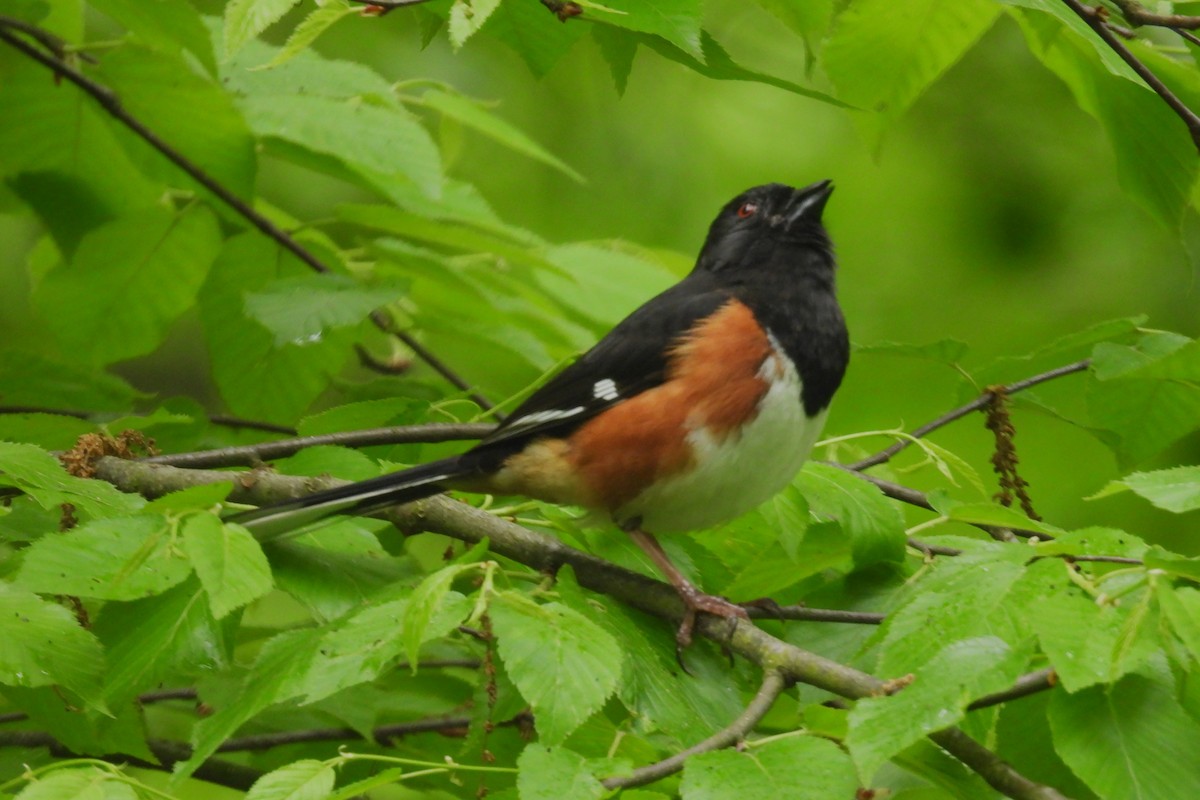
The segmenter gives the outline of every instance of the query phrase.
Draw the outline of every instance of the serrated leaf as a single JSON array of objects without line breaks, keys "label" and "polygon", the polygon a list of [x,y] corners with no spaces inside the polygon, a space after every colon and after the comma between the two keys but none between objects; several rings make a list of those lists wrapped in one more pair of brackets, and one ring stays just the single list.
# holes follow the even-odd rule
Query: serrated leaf
[{"label": "serrated leaf", "polygon": [[878,489],[855,474],[833,466],[808,462],[795,482],[806,498],[812,510],[818,517],[829,516],[838,519],[851,539],[855,566],[860,567],[883,561],[900,561],[904,557],[905,541],[903,517],[898,507],[886,499]]},{"label": "serrated leaf", "polygon": [[603,27],[574,24],[563,24],[541,4],[534,5],[526,3],[501,2],[498,8],[492,13],[487,22],[487,35],[504,43],[515,50],[532,72],[539,77],[546,75],[570,50],[576,41],[587,33],[587,28]]},{"label": "serrated leaf", "polygon": [[421,99],[422,104],[483,134],[514,151],[551,166],[580,183],[585,181],[581,175],[504,119],[490,112],[477,103],[465,97],[435,89],[426,92]]},{"label": "serrated leaf", "polygon": [[404,638],[406,653],[414,674],[417,670],[420,647],[427,639],[427,630],[435,615],[442,611],[453,581],[463,573],[478,570],[479,566],[473,563],[451,565],[435,572],[424,579],[414,590],[410,597],[404,618]]},{"label": "serrated leaf", "polygon": [[1177,513],[1183,513],[1200,508],[1200,466],[1185,466],[1168,469],[1134,473],[1118,481],[1113,482],[1101,494],[1112,494],[1111,487],[1120,486],[1130,489],[1160,508]]},{"label": "serrated leaf", "polygon": [[0,485],[13,486],[37,500],[43,508],[51,509],[61,504],[68,503],[77,506],[91,517],[103,517],[131,513],[142,507],[146,502],[136,495],[122,493],[106,482],[79,478],[67,473],[59,461],[42,449],[29,444],[6,442],[0,442]]},{"label": "serrated leaf", "polygon": [[373,310],[404,297],[408,282],[395,280],[378,281],[368,284],[343,275],[311,275],[275,279],[260,290],[246,294],[245,305],[247,314],[273,333],[276,347],[292,344],[301,346],[319,340],[327,329],[353,326],[363,321]]},{"label": "serrated leaf", "polygon": [[48,272],[33,296],[64,351],[79,361],[101,365],[150,352],[162,342],[170,324],[195,303],[196,295],[221,244],[215,216],[202,205],[195,204],[176,214],[156,208],[123,217],[93,229],[81,241],[71,261]]},{"label": "serrated leaf", "polygon": [[245,796],[245,800],[324,800],[333,789],[336,777],[333,767],[325,762],[309,759],[303,759],[291,763],[265,774],[254,783]]},{"label": "serrated leaf", "polygon": [[991,502],[959,502],[945,496],[939,497],[935,495],[931,500],[937,510],[951,520],[966,523],[1021,529],[1055,536],[1062,533],[1062,529],[1028,517],[1022,511]]},{"label": "serrated leaf", "polygon": [[1056,692],[1051,698],[1049,716],[1057,752],[1078,776],[1101,797],[1135,800],[1174,800],[1200,794],[1200,762],[1194,756],[1196,742],[1200,740],[1200,723],[1186,713],[1177,700],[1173,689],[1139,674],[1126,676],[1112,687],[1094,687],[1075,693]]},{"label": "serrated leaf", "polygon": [[79,768],[58,769],[34,779],[16,796],[17,800],[136,800],[137,796],[131,786],[116,778],[111,772],[92,766]]},{"label": "serrated leaf", "polygon": [[991,26],[1000,11],[996,3],[985,0],[920,0],[899,4],[886,0],[863,0],[850,5],[839,17],[832,34],[822,48],[822,63],[841,99],[859,107],[881,112],[886,119],[896,119],[938,78],[963,55]]},{"label": "serrated leaf", "polygon": [[225,7],[224,18],[224,50],[226,58],[232,57],[250,40],[283,17],[300,0],[230,0]]},{"label": "serrated leaf", "polygon": [[980,696],[1008,688],[1024,667],[1028,655],[1021,649],[1014,649],[997,637],[981,637],[955,642],[945,647],[916,673],[913,682],[892,696],[861,698],[850,713],[846,744],[862,776],[868,784],[883,763],[926,735],[954,724],[962,717],[968,704]]},{"label": "serrated leaf", "polygon": [[274,68],[290,60],[308,48],[316,39],[333,25],[347,16],[358,13],[359,8],[352,6],[345,0],[328,0],[330,1],[313,9],[294,29],[283,46],[263,68]]},{"label": "serrated leaf", "polygon": [[209,597],[209,604],[215,617],[220,620],[234,610],[266,594],[273,586],[269,564],[259,545],[246,529],[234,523],[225,524],[213,514],[195,514],[188,517],[183,526],[183,547]]},{"label": "serrated leaf", "polygon": [[500,4],[500,0],[456,0],[449,13],[448,30],[451,44],[456,49],[460,48],[470,37],[480,29]]},{"label": "serrated leaf", "polygon": [[498,642],[499,653],[514,683],[533,708],[537,729],[543,741],[550,744],[560,743],[600,707],[615,689],[621,672],[622,656],[619,644],[605,631],[577,612],[559,603],[539,605],[514,592],[505,592],[496,596],[489,610]]},{"label": "serrated leaf", "polygon": [[784,739],[743,751],[728,749],[697,754],[685,761],[680,789],[683,800],[725,800],[729,798],[754,798],[758,800],[823,800],[853,797],[858,789],[858,781],[848,757],[832,742],[812,736],[798,736]]},{"label": "serrated leaf", "polygon": [[591,9],[586,13],[591,20],[626,29],[660,37],[702,63],[705,57],[701,42],[701,24],[702,10],[700,0],[604,0],[605,9]]},{"label": "serrated leaf", "polygon": [[104,656],[100,644],[92,633],[82,628],[70,612],[63,606],[43,600],[34,594],[0,582],[0,682],[11,686],[34,687],[59,684],[76,693],[95,707],[103,708],[101,679],[104,674]]},{"label": "serrated leaf", "polygon": [[597,800],[609,793],[590,770],[586,759],[581,755],[562,747],[548,747],[539,743],[534,743],[525,747],[517,761],[518,774],[517,784],[520,800]]},{"label": "serrated leaf", "polygon": [[109,600],[132,600],[161,593],[186,579],[192,567],[176,548],[174,527],[163,517],[152,514],[132,517],[94,520],[67,532],[44,537],[28,547],[16,578],[16,584],[33,591]]}]

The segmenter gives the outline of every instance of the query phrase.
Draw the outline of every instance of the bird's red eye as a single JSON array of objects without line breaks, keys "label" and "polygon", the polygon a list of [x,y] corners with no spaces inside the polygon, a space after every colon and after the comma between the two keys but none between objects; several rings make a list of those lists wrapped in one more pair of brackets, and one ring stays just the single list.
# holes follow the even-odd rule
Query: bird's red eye
[{"label": "bird's red eye", "polygon": [[740,206],[737,211],[737,215],[741,218],[745,219],[755,214],[758,209],[758,204],[751,202],[747,202]]}]

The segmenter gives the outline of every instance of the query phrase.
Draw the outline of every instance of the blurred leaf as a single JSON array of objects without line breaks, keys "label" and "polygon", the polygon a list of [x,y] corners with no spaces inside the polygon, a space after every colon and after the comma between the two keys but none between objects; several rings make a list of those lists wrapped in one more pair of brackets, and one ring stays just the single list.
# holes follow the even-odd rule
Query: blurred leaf
[{"label": "blurred leaf", "polygon": [[167,681],[187,681],[226,667],[225,635],[209,610],[203,589],[196,579],[190,579],[159,595],[141,600],[106,604],[95,621],[94,632],[106,649],[106,669],[104,690],[107,703],[116,708],[130,702],[139,693],[151,690]]},{"label": "blurred leaf", "polygon": [[67,532],[48,535],[26,549],[16,584],[34,591],[108,600],[132,600],[162,593],[186,579],[192,568],[176,546],[174,527],[165,517],[148,515],[94,520]]},{"label": "blurred leaf", "polygon": [[289,541],[275,542],[266,547],[277,586],[292,596],[319,619],[334,619],[373,600],[396,582],[411,575],[412,571],[381,550],[376,539],[352,522],[330,524]]},{"label": "blurred leaf", "polygon": [[105,674],[104,656],[101,646],[93,634],[81,627],[70,611],[60,605],[43,600],[34,594],[0,582],[0,682],[11,686],[30,687],[60,685],[77,694],[94,707],[103,709],[102,684]]},{"label": "blurred leaf", "polygon": [[1055,748],[1072,770],[1101,797],[1137,798],[1141,800],[1171,800],[1200,793],[1200,762],[1194,758],[1194,743],[1200,740],[1200,723],[1186,713],[1175,698],[1173,689],[1139,674],[1127,676],[1111,687],[1094,687],[1072,694],[1061,692],[1054,693],[1050,705],[1050,723],[1053,731]]},{"label": "blurred leaf", "polygon": [[325,800],[333,789],[336,776],[333,766],[321,761],[306,759],[301,759],[274,770],[259,778],[245,795],[245,800]]},{"label": "blurred leaf", "polygon": [[500,655],[509,674],[523,696],[532,706],[540,738],[548,744],[560,743],[598,709],[616,688],[622,665],[622,652],[617,642],[605,631],[577,612],[559,603],[538,604],[512,591],[497,594],[489,608]]},{"label": "blurred leaf", "polygon": [[967,343],[954,339],[942,339],[925,345],[920,345],[886,342],[854,347],[855,353],[884,355],[925,359],[954,366],[965,356],[969,349]]},{"label": "blurred leaf", "polygon": [[146,510],[167,514],[174,512],[204,510],[212,509],[224,501],[232,490],[232,480],[227,483],[202,484],[171,492],[149,502],[146,506]]},{"label": "blurred leaf", "polygon": [[[944,792],[931,790],[927,800],[994,800],[996,793],[978,774],[968,769],[960,762],[929,740],[921,740],[894,756],[890,761],[908,772],[919,776],[931,784],[942,788]],[[925,795],[919,794],[912,797],[907,791],[896,794],[896,800],[926,800]]]},{"label": "blurred leaf", "polygon": [[758,4],[786,25],[790,29],[802,37],[809,52],[810,58],[825,36],[833,17],[834,7],[834,0],[755,0]]},{"label": "blurred leaf", "polygon": [[461,48],[468,38],[478,31],[500,4],[500,0],[455,0],[450,10],[448,26],[449,39],[455,49]]},{"label": "blurred leaf", "polygon": [[295,28],[284,45],[264,68],[273,68],[287,62],[311,46],[314,41],[334,24],[347,16],[358,13],[361,7],[352,6],[345,0],[327,0],[324,4],[313,9]]},{"label": "blurred leaf", "polygon": [[303,345],[320,339],[325,330],[355,325],[363,321],[374,309],[400,299],[405,293],[407,283],[395,280],[385,280],[366,283],[344,275],[325,274],[279,278],[244,297],[247,314],[274,334],[277,348],[288,344]]},{"label": "blurred leaf", "polygon": [[267,96],[299,93],[336,99],[369,98],[371,102],[395,108],[398,104],[391,82],[365,64],[343,60],[327,59],[312,50],[303,50],[290,59],[267,70],[255,68],[279,57],[280,49],[258,40],[248,41],[240,54],[222,63],[221,82],[232,94],[244,96]]},{"label": "blurred leaf", "polygon": [[581,243],[551,247],[545,254],[546,259],[557,267],[557,271],[535,271],[534,278],[546,292],[565,305],[575,314],[593,323],[595,332],[605,332],[643,303],[676,282],[676,277],[657,263],[614,248]]},{"label": "blurred leaf", "polygon": [[[1200,658],[1200,590],[1190,587],[1172,587],[1168,581],[1159,581],[1155,586],[1155,595],[1166,621],[1175,635],[1183,644],[1188,658],[1193,662]],[[1193,668],[1193,664],[1189,663],[1184,665],[1189,670]]]},{"label": "blurred leaf", "polygon": [[695,755],[685,760],[680,790],[683,800],[722,800],[735,797],[759,800],[823,800],[854,797],[859,785],[850,760],[834,743],[814,736],[800,736],[783,739],[742,751],[735,749],[718,750]]},{"label": "blurred leaf", "polygon": [[429,404],[404,397],[389,397],[373,400],[368,400],[337,406],[306,417],[299,421],[298,429],[300,436],[313,436],[347,431],[370,429],[395,424],[405,424],[428,420]]},{"label": "blurred leaf", "polygon": [[[414,674],[417,670],[420,647],[428,638],[428,629],[435,616],[448,610],[445,604],[447,597],[451,595],[450,588],[454,580],[465,572],[478,571],[479,566],[473,563],[450,565],[426,577],[412,592],[404,617],[404,644],[406,653]],[[459,624],[464,620],[460,617],[454,624]]]},{"label": "blurred leaf", "polygon": [[[47,413],[5,413],[0,416],[0,441],[13,441],[18,440],[49,450],[66,450],[72,447],[81,435],[95,432],[95,426],[90,422],[72,417]],[[4,389],[0,386],[0,395],[5,395]]]},{"label": "blurred leaf", "polygon": [[122,378],[92,368],[50,359],[44,356],[8,347],[0,351],[0,394],[7,404],[57,408],[92,412],[127,410],[135,399],[144,396]]},{"label": "blurred leaf", "polygon": [[[204,78],[188,67],[184,58],[125,44],[107,53],[101,63],[100,76],[112,86],[126,111],[164,140],[179,153],[238,197],[245,199],[253,197],[257,168],[257,161],[253,139],[232,98],[218,83]],[[159,153],[150,150],[144,140],[122,130],[118,138],[146,173],[177,186],[193,187],[206,196],[208,191]]]},{"label": "blurred leaf", "polygon": [[273,586],[269,564],[258,544],[250,533],[237,524],[224,524],[213,514],[193,514],[183,524],[183,547],[209,597],[209,603],[215,618],[221,619],[234,610],[266,594]]},{"label": "blurred leaf", "polygon": [[540,3],[502,2],[488,19],[485,33],[509,46],[521,57],[532,72],[539,77],[546,75],[567,53],[578,39],[586,34],[588,28],[600,28],[605,26],[591,26],[576,24],[563,24]]},{"label": "blurred leaf", "polygon": [[592,27],[592,35],[609,67],[618,95],[624,95],[628,85],[628,81],[639,43],[637,39],[628,35],[621,30],[607,26],[600,25]]},{"label": "blurred leaf", "polygon": [[1133,473],[1118,481],[1111,482],[1091,499],[1096,499],[1127,490],[1131,490],[1160,508],[1177,513],[1183,513],[1200,508],[1200,466],[1182,466],[1173,468],[1146,472]]},{"label": "blurred leaf", "polygon": [[16,796],[18,800],[134,800],[138,797],[132,786],[118,778],[110,771],[93,766],[57,769],[32,781]]},{"label": "blurred leaf", "polygon": [[921,0],[900,4],[884,0],[862,0],[849,6],[838,18],[832,34],[822,48],[822,64],[838,91],[839,98],[853,105],[881,113],[887,120],[895,120],[938,78],[957,61],[991,26],[1000,10],[996,3],[985,0]]},{"label": "blurred leaf", "polygon": [[273,137],[334,158],[359,171],[366,177],[400,175],[414,182],[427,195],[436,197],[440,193],[442,174],[439,153],[429,134],[410,114],[400,107],[388,107],[357,101],[344,101],[318,95],[296,94],[256,95],[241,98],[240,105],[254,133],[261,137]]},{"label": "blurred leaf", "polygon": [[58,460],[40,448],[27,444],[0,442],[0,484],[16,487],[37,500],[39,504],[48,509],[67,503],[77,506],[90,517],[104,517],[135,512],[146,502],[137,495],[123,493],[104,481],[78,478],[67,473]]},{"label": "blurred leaf", "polygon": [[480,132],[512,150],[553,167],[564,174],[581,183],[585,181],[581,175],[505,120],[485,109],[480,104],[462,96],[435,89],[422,94],[421,103]]},{"label": "blurred leaf", "polygon": [[196,295],[221,244],[215,217],[204,207],[195,203],[176,214],[161,210],[149,210],[102,225],[84,236],[72,260],[47,274],[33,297],[66,354],[79,361],[106,364],[152,351],[165,338],[170,324],[195,303]]},{"label": "blurred leaf", "polygon": [[91,0],[91,5],[128,28],[149,45],[175,53],[181,48],[186,49],[199,61],[210,74],[218,72],[212,44],[207,30],[197,9],[188,4],[161,0]]},{"label": "blurred leaf", "polygon": [[929,662],[914,672],[915,680],[892,696],[862,698],[850,713],[846,744],[862,776],[868,783],[883,763],[926,735],[954,724],[962,717],[968,704],[978,697],[1008,688],[1025,666],[1027,654],[1021,647],[1014,649],[997,637],[981,637],[954,642],[946,646]]},{"label": "blurred leaf", "polygon": [[249,41],[283,17],[292,7],[298,4],[298,0],[229,0],[224,10],[224,51],[226,58],[233,56]]},{"label": "blurred leaf", "polygon": [[1172,553],[1157,545],[1153,545],[1147,550],[1143,558],[1147,569],[1160,570],[1165,573],[1185,578],[1200,583],[1200,558],[1191,558]]},{"label": "blurred leaf", "polygon": [[534,743],[526,746],[517,762],[518,774],[517,783],[520,800],[596,800],[607,795],[608,791],[592,773],[585,757],[563,747],[548,747],[539,743]]},{"label": "blurred leaf", "polygon": [[855,474],[834,466],[808,462],[796,482],[815,515],[837,518],[851,538],[855,566],[859,568],[882,561],[902,561],[905,548],[904,523],[899,508],[883,496],[878,489]]}]

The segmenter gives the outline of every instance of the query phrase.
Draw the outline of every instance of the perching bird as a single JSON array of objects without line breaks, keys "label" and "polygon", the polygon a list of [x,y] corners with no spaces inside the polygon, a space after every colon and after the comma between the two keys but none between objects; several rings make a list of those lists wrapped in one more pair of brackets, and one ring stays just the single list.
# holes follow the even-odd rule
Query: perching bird
[{"label": "perching bird", "polygon": [[835,296],[835,258],[821,216],[833,184],[826,180],[800,189],[774,183],[752,188],[730,201],[715,218],[692,273],[636,310],[592,348],[531,395],[495,431],[466,453],[230,517],[231,521],[268,534],[301,527],[332,514],[361,514],[453,489],[529,497],[606,512],[647,553],[678,591],[687,611],[676,638],[686,646],[698,611],[734,618],[747,616],[741,607],[699,590],[671,563],[653,534],[691,531],[711,527],[753,509],[789,484],[805,461],[824,424],[827,409],[849,360],[848,332]]}]

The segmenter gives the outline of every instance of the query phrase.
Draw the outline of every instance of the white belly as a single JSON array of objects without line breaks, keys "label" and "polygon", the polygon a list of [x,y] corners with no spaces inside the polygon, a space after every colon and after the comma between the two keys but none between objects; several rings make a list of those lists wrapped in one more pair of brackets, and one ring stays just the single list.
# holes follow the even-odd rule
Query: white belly
[{"label": "white belly", "polygon": [[775,358],[767,358],[762,372],[774,378],[759,404],[756,416],[742,428],[740,435],[729,435],[719,442],[703,427],[694,428],[688,436],[696,467],[684,475],[656,484],[622,507],[615,516],[619,522],[641,518],[641,528],[652,533],[681,532],[708,528],[746,513],[776,494],[791,482],[807,458],[823,427],[826,415],[825,409],[810,419],[805,414],[801,399],[801,381],[795,369],[787,359],[780,359],[787,366],[782,375],[775,378]]}]

